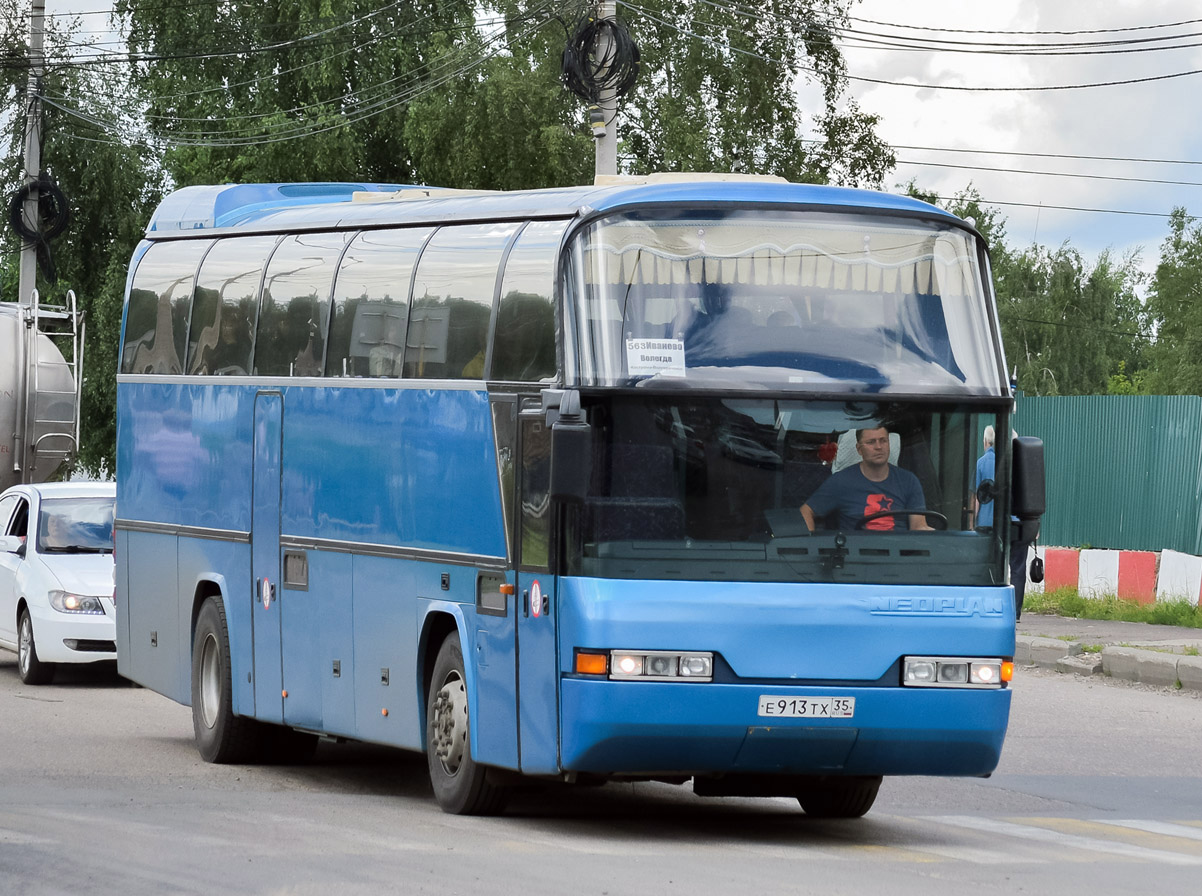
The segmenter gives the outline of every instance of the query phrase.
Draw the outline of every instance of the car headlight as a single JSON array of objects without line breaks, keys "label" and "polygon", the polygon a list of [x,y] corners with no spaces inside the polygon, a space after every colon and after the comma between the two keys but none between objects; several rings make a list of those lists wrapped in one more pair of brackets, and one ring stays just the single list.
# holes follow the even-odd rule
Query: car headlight
[{"label": "car headlight", "polygon": [[82,595],[60,590],[53,590],[48,593],[51,606],[58,612],[94,615],[104,615],[105,611],[99,597],[86,595]]}]

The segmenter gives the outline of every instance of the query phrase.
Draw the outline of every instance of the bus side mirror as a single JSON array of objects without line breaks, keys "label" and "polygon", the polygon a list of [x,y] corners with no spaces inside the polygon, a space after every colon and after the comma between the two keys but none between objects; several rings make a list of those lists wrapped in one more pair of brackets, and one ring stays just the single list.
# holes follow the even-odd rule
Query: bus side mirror
[{"label": "bus side mirror", "polygon": [[1044,452],[1042,440],[1036,437],[1020,436],[1013,439],[1012,454],[1012,513],[1021,521],[1037,520],[1046,512]]},{"label": "bus side mirror", "polygon": [[592,471],[592,431],[580,406],[579,393],[573,390],[563,393],[558,409],[558,416],[551,425],[552,439],[551,449],[550,496],[553,501],[578,503],[583,502],[587,494]]}]

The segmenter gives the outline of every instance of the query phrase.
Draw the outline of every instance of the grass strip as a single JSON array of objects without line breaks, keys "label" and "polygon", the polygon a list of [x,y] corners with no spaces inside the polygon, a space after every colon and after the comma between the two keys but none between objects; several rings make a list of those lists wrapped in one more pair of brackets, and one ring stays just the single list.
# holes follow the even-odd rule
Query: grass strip
[{"label": "grass strip", "polygon": [[1025,596],[1023,612],[1063,616],[1073,618],[1149,623],[1202,629],[1202,608],[1185,600],[1161,601],[1145,604],[1111,595],[1084,597],[1074,588],[1062,588],[1049,592],[1028,592]]}]

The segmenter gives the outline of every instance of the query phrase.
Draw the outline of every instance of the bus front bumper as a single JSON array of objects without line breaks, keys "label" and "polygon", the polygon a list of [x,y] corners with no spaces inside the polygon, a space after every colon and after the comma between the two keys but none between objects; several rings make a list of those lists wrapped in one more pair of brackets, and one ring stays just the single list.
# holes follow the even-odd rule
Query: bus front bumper
[{"label": "bus front bumper", "polygon": [[[997,767],[1007,726],[1011,699],[1010,689],[789,686],[750,684],[628,682],[572,678],[562,680],[561,766],[564,771],[609,775],[652,776],[708,773],[985,776]],[[854,713],[850,718],[787,718],[758,716],[761,695],[786,698],[855,698]]]}]

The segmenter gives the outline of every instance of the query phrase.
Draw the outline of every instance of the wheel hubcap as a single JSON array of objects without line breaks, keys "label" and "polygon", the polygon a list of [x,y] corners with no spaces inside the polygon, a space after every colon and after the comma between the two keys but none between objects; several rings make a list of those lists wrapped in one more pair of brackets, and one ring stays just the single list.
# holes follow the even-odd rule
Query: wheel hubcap
[{"label": "wheel hubcap", "polygon": [[430,737],[432,748],[448,774],[453,775],[458,772],[467,749],[468,719],[466,693],[462,679],[456,674],[452,674],[441,687],[433,703]]},{"label": "wheel hubcap", "polygon": [[213,728],[217,719],[220,690],[220,661],[215,637],[209,633],[205,638],[201,648],[201,659],[199,701],[202,721],[207,728]]},{"label": "wheel hubcap", "polygon": [[25,675],[29,671],[33,641],[32,630],[28,615],[24,615],[21,619],[19,638],[18,660],[20,674]]}]

